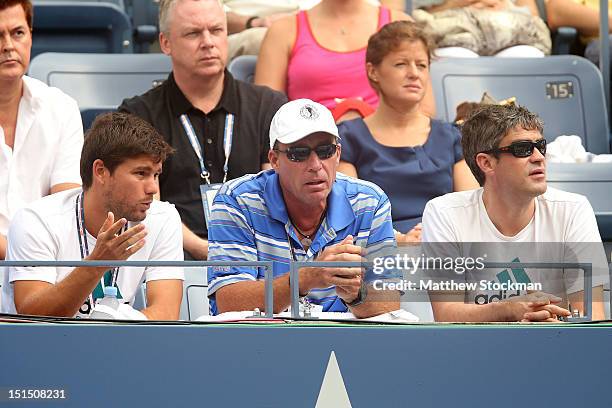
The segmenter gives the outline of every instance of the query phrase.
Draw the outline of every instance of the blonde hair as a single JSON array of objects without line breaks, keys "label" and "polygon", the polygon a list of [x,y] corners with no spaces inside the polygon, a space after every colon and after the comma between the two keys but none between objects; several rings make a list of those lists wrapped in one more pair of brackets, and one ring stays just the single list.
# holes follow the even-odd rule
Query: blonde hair
[{"label": "blonde hair", "polygon": [[[169,17],[171,13],[171,11],[179,0],[160,0],[159,9],[159,25],[160,31],[167,34],[169,29],[168,24]],[[225,10],[222,0],[216,0],[216,1],[225,13]],[[206,0],[190,0],[193,1],[208,1]]]}]

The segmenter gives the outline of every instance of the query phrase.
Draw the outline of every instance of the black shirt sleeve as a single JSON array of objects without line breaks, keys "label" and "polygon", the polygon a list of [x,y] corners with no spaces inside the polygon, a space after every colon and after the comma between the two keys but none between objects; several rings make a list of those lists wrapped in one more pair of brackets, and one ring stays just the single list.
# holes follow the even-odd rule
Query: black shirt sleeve
[{"label": "black shirt sleeve", "polygon": [[281,106],[288,102],[286,95],[280,92],[274,91],[268,88],[268,91],[260,108],[263,110],[262,115],[263,119],[262,123],[263,127],[260,132],[261,144],[260,159],[261,163],[269,163],[268,157],[269,145],[269,133],[272,119]]},{"label": "black shirt sleeve", "polygon": [[149,109],[146,106],[141,96],[135,96],[135,97],[124,99],[120,106],[118,108],[119,112],[129,113],[139,117],[144,120],[152,124],[151,114]]}]

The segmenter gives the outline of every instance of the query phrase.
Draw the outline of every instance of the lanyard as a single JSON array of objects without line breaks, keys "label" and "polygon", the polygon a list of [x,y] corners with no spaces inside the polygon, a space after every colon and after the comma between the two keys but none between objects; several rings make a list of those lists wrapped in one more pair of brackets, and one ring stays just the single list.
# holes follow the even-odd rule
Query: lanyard
[{"label": "lanyard", "polygon": [[[287,242],[289,246],[290,253],[292,260],[296,262],[298,261],[293,244],[292,244],[290,235],[287,232]],[[316,260],[318,254],[315,254],[313,260]],[[307,253],[309,249],[310,251],[310,245],[305,251]],[[299,243],[303,245],[301,242]],[[311,244],[312,246],[312,241]],[[306,257],[308,256],[307,254]]]},{"label": "lanyard", "polygon": [[291,257],[294,262],[298,262],[297,257],[292,243],[289,234],[287,234],[287,241],[289,246],[290,252]]},{"label": "lanyard", "polygon": [[[308,299],[309,292],[302,296],[298,294],[300,297],[300,303],[301,303],[305,313],[305,317],[310,317],[310,314],[313,307],[311,303]],[[294,262],[298,262],[297,256],[293,245],[289,233],[287,233],[287,241],[289,246],[291,257]],[[315,254],[313,260],[316,260],[318,254]]]},{"label": "lanyard", "polygon": [[[191,122],[186,114],[181,114],[180,120],[183,127],[192,147],[198,158],[201,171],[200,175],[206,182],[206,184],[210,184],[210,174],[205,165],[204,154]],[[228,172],[228,164],[232,146],[233,136],[234,115],[228,112],[225,119],[224,134],[223,142],[224,146],[225,160],[223,170],[224,171],[223,184],[226,181]]]},{"label": "lanyard", "polygon": [[[76,197],[75,213],[77,226],[77,232],[79,243],[81,259],[85,259],[89,254],[89,249],[86,234],[85,221],[83,197],[84,197],[84,191]],[[117,278],[119,271],[119,267],[115,267],[112,271],[111,286],[117,286]],[[91,307],[93,307],[94,303],[93,295],[90,293],[89,298]],[[105,285],[104,276],[102,276],[100,283],[103,291]],[[120,233],[124,232],[127,228],[127,223],[122,229]]]}]

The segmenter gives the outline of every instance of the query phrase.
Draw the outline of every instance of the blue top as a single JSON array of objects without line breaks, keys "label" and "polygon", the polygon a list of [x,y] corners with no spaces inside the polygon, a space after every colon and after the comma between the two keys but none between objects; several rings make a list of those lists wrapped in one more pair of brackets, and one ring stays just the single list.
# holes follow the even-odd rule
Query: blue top
[{"label": "blue top", "polygon": [[[367,248],[368,257],[375,256],[395,245],[391,219],[389,200],[382,190],[371,183],[355,179],[339,174],[328,198],[327,214],[309,249],[305,251],[288,216],[277,174],[273,169],[254,175],[248,175],[225,183],[214,199],[209,226],[209,261],[273,261],[273,273],[275,277],[287,273],[290,268],[291,253],[289,243],[293,246],[297,261],[314,260],[323,249],[339,242],[349,235],[353,235],[355,244]],[[256,281],[264,278],[264,270],[260,268],[238,267],[217,267],[208,269],[208,292],[211,314],[217,314],[215,292],[223,286],[242,281]],[[347,311],[347,307],[336,294],[335,286],[310,290],[308,298],[311,303],[322,305],[324,311]]]},{"label": "blue top", "polygon": [[342,145],[341,160],[353,164],[360,179],[370,181],[381,187],[387,194],[392,204],[392,216],[394,228],[403,233],[407,232],[420,222],[426,203],[431,199],[453,191],[453,165],[464,158],[460,143],[461,136],[459,130],[451,124],[437,120],[431,120],[431,129],[427,140],[423,145],[412,147],[391,147],[383,145],[376,141],[363,120],[359,118],[341,123],[338,125]]}]

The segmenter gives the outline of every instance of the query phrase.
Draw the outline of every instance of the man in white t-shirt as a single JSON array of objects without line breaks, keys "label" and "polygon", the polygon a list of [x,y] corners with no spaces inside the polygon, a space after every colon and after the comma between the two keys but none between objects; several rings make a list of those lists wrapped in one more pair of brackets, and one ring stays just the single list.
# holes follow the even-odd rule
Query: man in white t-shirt
[{"label": "man in white t-shirt", "polygon": [[23,206],[46,195],[77,187],[81,184],[79,173],[79,160],[83,139],[82,123],[78,107],[74,100],[59,90],[25,75],[29,66],[32,41],[32,5],[30,0],[0,1],[0,259],[4,259],[6,248],[6,236],[11,218]]},{"label": "man in white t-shirt", "polygon": [[[161,172],[163,162],[172,149],[152,126],[137,117],[122,113],[108,113],[97,118],[84,143],[81,160],[81,174],[84,189],[76,188],[43,198],[18,211],[9,227],[7,259],[15,261],[96,260],[150,260],[183,261],[182,225],[177,211],[172,204],[152,200],[158,192],[158,177]],[[183,268],[155,267],[125,267],[109,269],[105,267],[8,267],[2,287],[2,311],[8,313],[69,317],[87,317],[91,311],[92,301],[103,296],[104,286],[116,286],[121,301],[133,304],[135,295],[144,277],[147,285],[147,306],[142,312],[146,318],[154,320],[171,320],[178,319],[182,293]]]},{"label": "man in white t-shirt", "polygon": [[[543,125],[538,117],[523,107],[491,105],[479,109],[462,127],[462,146],[466,162],[482,187],[475,190],[447,194],[429,201],[424,211],[422,239],[426,248],[437,255],[481,256],[484,262],[593,262],[593,319],[604,319],[603,285],[607,274],[607,265],[593,210],[586,197],[546,187],[546,141],[542,135]],[[454,275],[454,279],[478,283],[462,292],[454,293],[460,297],[434,297],[433,304],[436,321],[479,321],[556,320],[558,316],[568,316],[567,303],[582,313],[584,280],[582,272],[576,269],[544,269],[500,268],[496,270],[477,269]],[[527,295],[530,287],[538,292]]]}]

